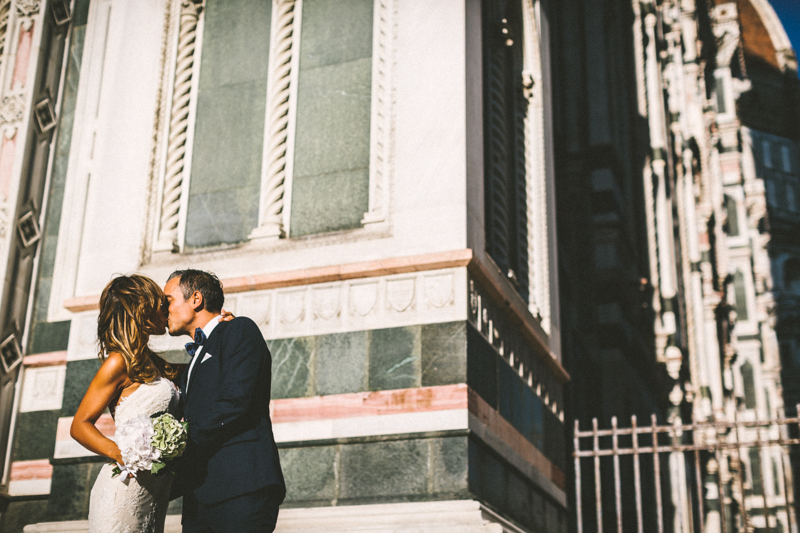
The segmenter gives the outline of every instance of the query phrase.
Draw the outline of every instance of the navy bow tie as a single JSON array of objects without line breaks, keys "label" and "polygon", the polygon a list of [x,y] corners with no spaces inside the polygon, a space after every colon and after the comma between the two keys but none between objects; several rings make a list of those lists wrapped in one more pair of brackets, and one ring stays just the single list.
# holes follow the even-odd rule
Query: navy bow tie
[{"label": "navy bow tie", "polygon": [[201,328],[196,328],[194,342],[186,343],[185,348],[188,353],[193,358],[195,354],[199,347],[203,345],[207,338],[205,334]]}]

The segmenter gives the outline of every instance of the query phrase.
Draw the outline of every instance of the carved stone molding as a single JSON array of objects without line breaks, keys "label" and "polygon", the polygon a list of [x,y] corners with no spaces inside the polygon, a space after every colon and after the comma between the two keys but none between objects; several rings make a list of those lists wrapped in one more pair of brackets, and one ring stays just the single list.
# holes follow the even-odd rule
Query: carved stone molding
[{"label": "carved stone molding", "polygon": [[15,4],[17,12],[20,16],[26,17],[30,16],[39,12],[40,8],[41,0],[16,0]]},{"label": "carved stone molding", "polygon": [[294,41],[296,37],[297,23],[295,9],[297,4],[296,0],[273,0],[273,9],[268,78],[266,131],[267,141],[263,166],[259,218],[259,226],[251,233],[250,238],[277,238],[285,236],[283,221],[285,190],[287,179],[287,151],[289,139],[289,122],[292,90]]},{"label": "carved stone molding", "polygon": [[369,192],[369,211],[365,214],[362,224],[378,223],[386,220],[388,213],[388,207],[394,133],[393,106],[394,99],[393,76],[395,57],[397,26],[397,0],[376,0],[373,33],[373,65],[372,88]]},{"label": "carved stone molding", "polygon": [[226,295],[226,307],[235,306],[237,312],[256,321],[267,339],[296,337],[351,331],[357,331],[423,324],[449,322],[466,319],[467,296],[465,291],[456,288],[466,286],[466,268],[451,268],[431,271],[383,276],[374,278],[314,284],[301,287],[282,288]]},{"label": "carved stone molding", "polygon": [[11,125],[21,122],[24,117],[26,109],[24,94],[12,94],[1,98],[0,101],[0,127]]},{"label": "carved stone molding", "polygon": [[737,5],[732,2],[718,5],[712,11],[713,20],[713,31],[717,41],[717,66],[720,67],[729,65],[734,53],[739,45],[740,41],[740,31]]},{"label": "carved stone molding", "polygon": [[11,0],[2,0],[0,3],[0,65],[2,61],[8,36],[8,27],[10,15],[11,4]]},{"label": "carved stone molding", "polygon": [[153,250],[160,251],[175,251],[178,245],[178,226],[180,217],[181,199],[183,187],[190,110],[193,97],[193,76],[197,45],[196,41],[198,24],[203,5],[201,1],[182,0],[180,16],[178,44],[170,119],[164,183],[161,205],[158,238]]},{"label": "carved stone molding", "polygon": [[550,334],[550,296],[549,247],[547,229],[548,208],[547,203],[545,151],[544,98],[542,83],[542,67],[540,40],[533,1],[523,0],[523,51],[524,69],[522,73],[523,94],[527,102],[527,109],[523,118],[524,130],[524,147],[526,216],[528,287],[528,306],[533,316],[539,319],[541,326],[546,333]]},{"label": "carved stone molding", "polygon": [[468,319],[485,340],[490,343],[501,357],[527,384],[544,402],[547,407],[563,421],[564,417],[563,406],[562,389],[554,375],[532,353],[528,344],[519,332],[516,325],[509,321],[501,309],[480,286],[475,279],[469,278],[469,308]]}]

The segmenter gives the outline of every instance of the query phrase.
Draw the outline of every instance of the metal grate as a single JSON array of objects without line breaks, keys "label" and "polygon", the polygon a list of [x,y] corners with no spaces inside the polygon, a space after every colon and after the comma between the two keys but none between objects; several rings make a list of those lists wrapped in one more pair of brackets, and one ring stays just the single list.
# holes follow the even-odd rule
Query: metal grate
[{"label": "metal grate", "polygon": [[[574,434],[574,460],[577,533],[608,530],[615,531],[702,533],[780,533],[797,531],[789,455],[789,451],[798,451],[800,418],[783,418],[761,421],[755,410],[733,415],[733,422],[704,422],[684,424],[678,419],[671,425],[659,425],[653,414],[649,425],[639,426],[635,415],[629,428],[620,428],[616,417],[612,418],[611,429],[598,429],[598,419],[592,419],[592,430],[582,431],[576,419]],[[614,484],[613,498],[602,490],[610,485],[611,476]],[[592,468],[582,470],[587,462]]]}]

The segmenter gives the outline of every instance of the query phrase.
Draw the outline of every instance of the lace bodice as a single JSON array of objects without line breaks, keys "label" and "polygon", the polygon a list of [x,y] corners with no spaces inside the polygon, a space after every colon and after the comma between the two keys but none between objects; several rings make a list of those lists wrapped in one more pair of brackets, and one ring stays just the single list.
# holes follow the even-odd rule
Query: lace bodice
[{"label": "lace bodice", "polygon": [[178,416],[179,396],[178,388],[169,380],[164,378],[159,378],[149,383],[143,383],[131,394],[121,399],[115,410],[115,421],[117,425],[128,420],[144,415],[148,416],[161,412],[167,412],[175,416]]},{"label": "lace bodice", "polygon": [[[89,533],[163,533],[173,474],[163,473],[154,476],[148,472],[139,472],[137,477],[124,480],[119,476],[112,477],[113,465],[107,464],[102,467],[91,493],[89,519]],[[179,419],[179,392],[172,382],[162,377],[148,383],[142,384],[128,396],[121,399],[115,411],[115,420],[117,425],[133,418],[167,412]]]}]

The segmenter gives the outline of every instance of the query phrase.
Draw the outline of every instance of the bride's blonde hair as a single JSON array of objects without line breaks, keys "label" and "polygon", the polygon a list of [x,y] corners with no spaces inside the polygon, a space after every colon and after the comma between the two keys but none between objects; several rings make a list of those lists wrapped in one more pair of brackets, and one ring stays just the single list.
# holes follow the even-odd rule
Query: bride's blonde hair
[{"label": "bride's blonde hair", "polygon": [[145,276],[134,274],[129,276],[120,276],[114,279],[106,286],[101,295],[97,334],[99,347],[98,357],[104,362],[108,354],[115,352],[120,353],[125,361],[128,377],[133,382],[143,383],[150,382],[160,375],[172,380],[177,374],[177,370],[151,350],[148,345],[149,335],[163,333],[153,320],[158,308],[166,309],[166,299],[160,287],[151,279]]}]

